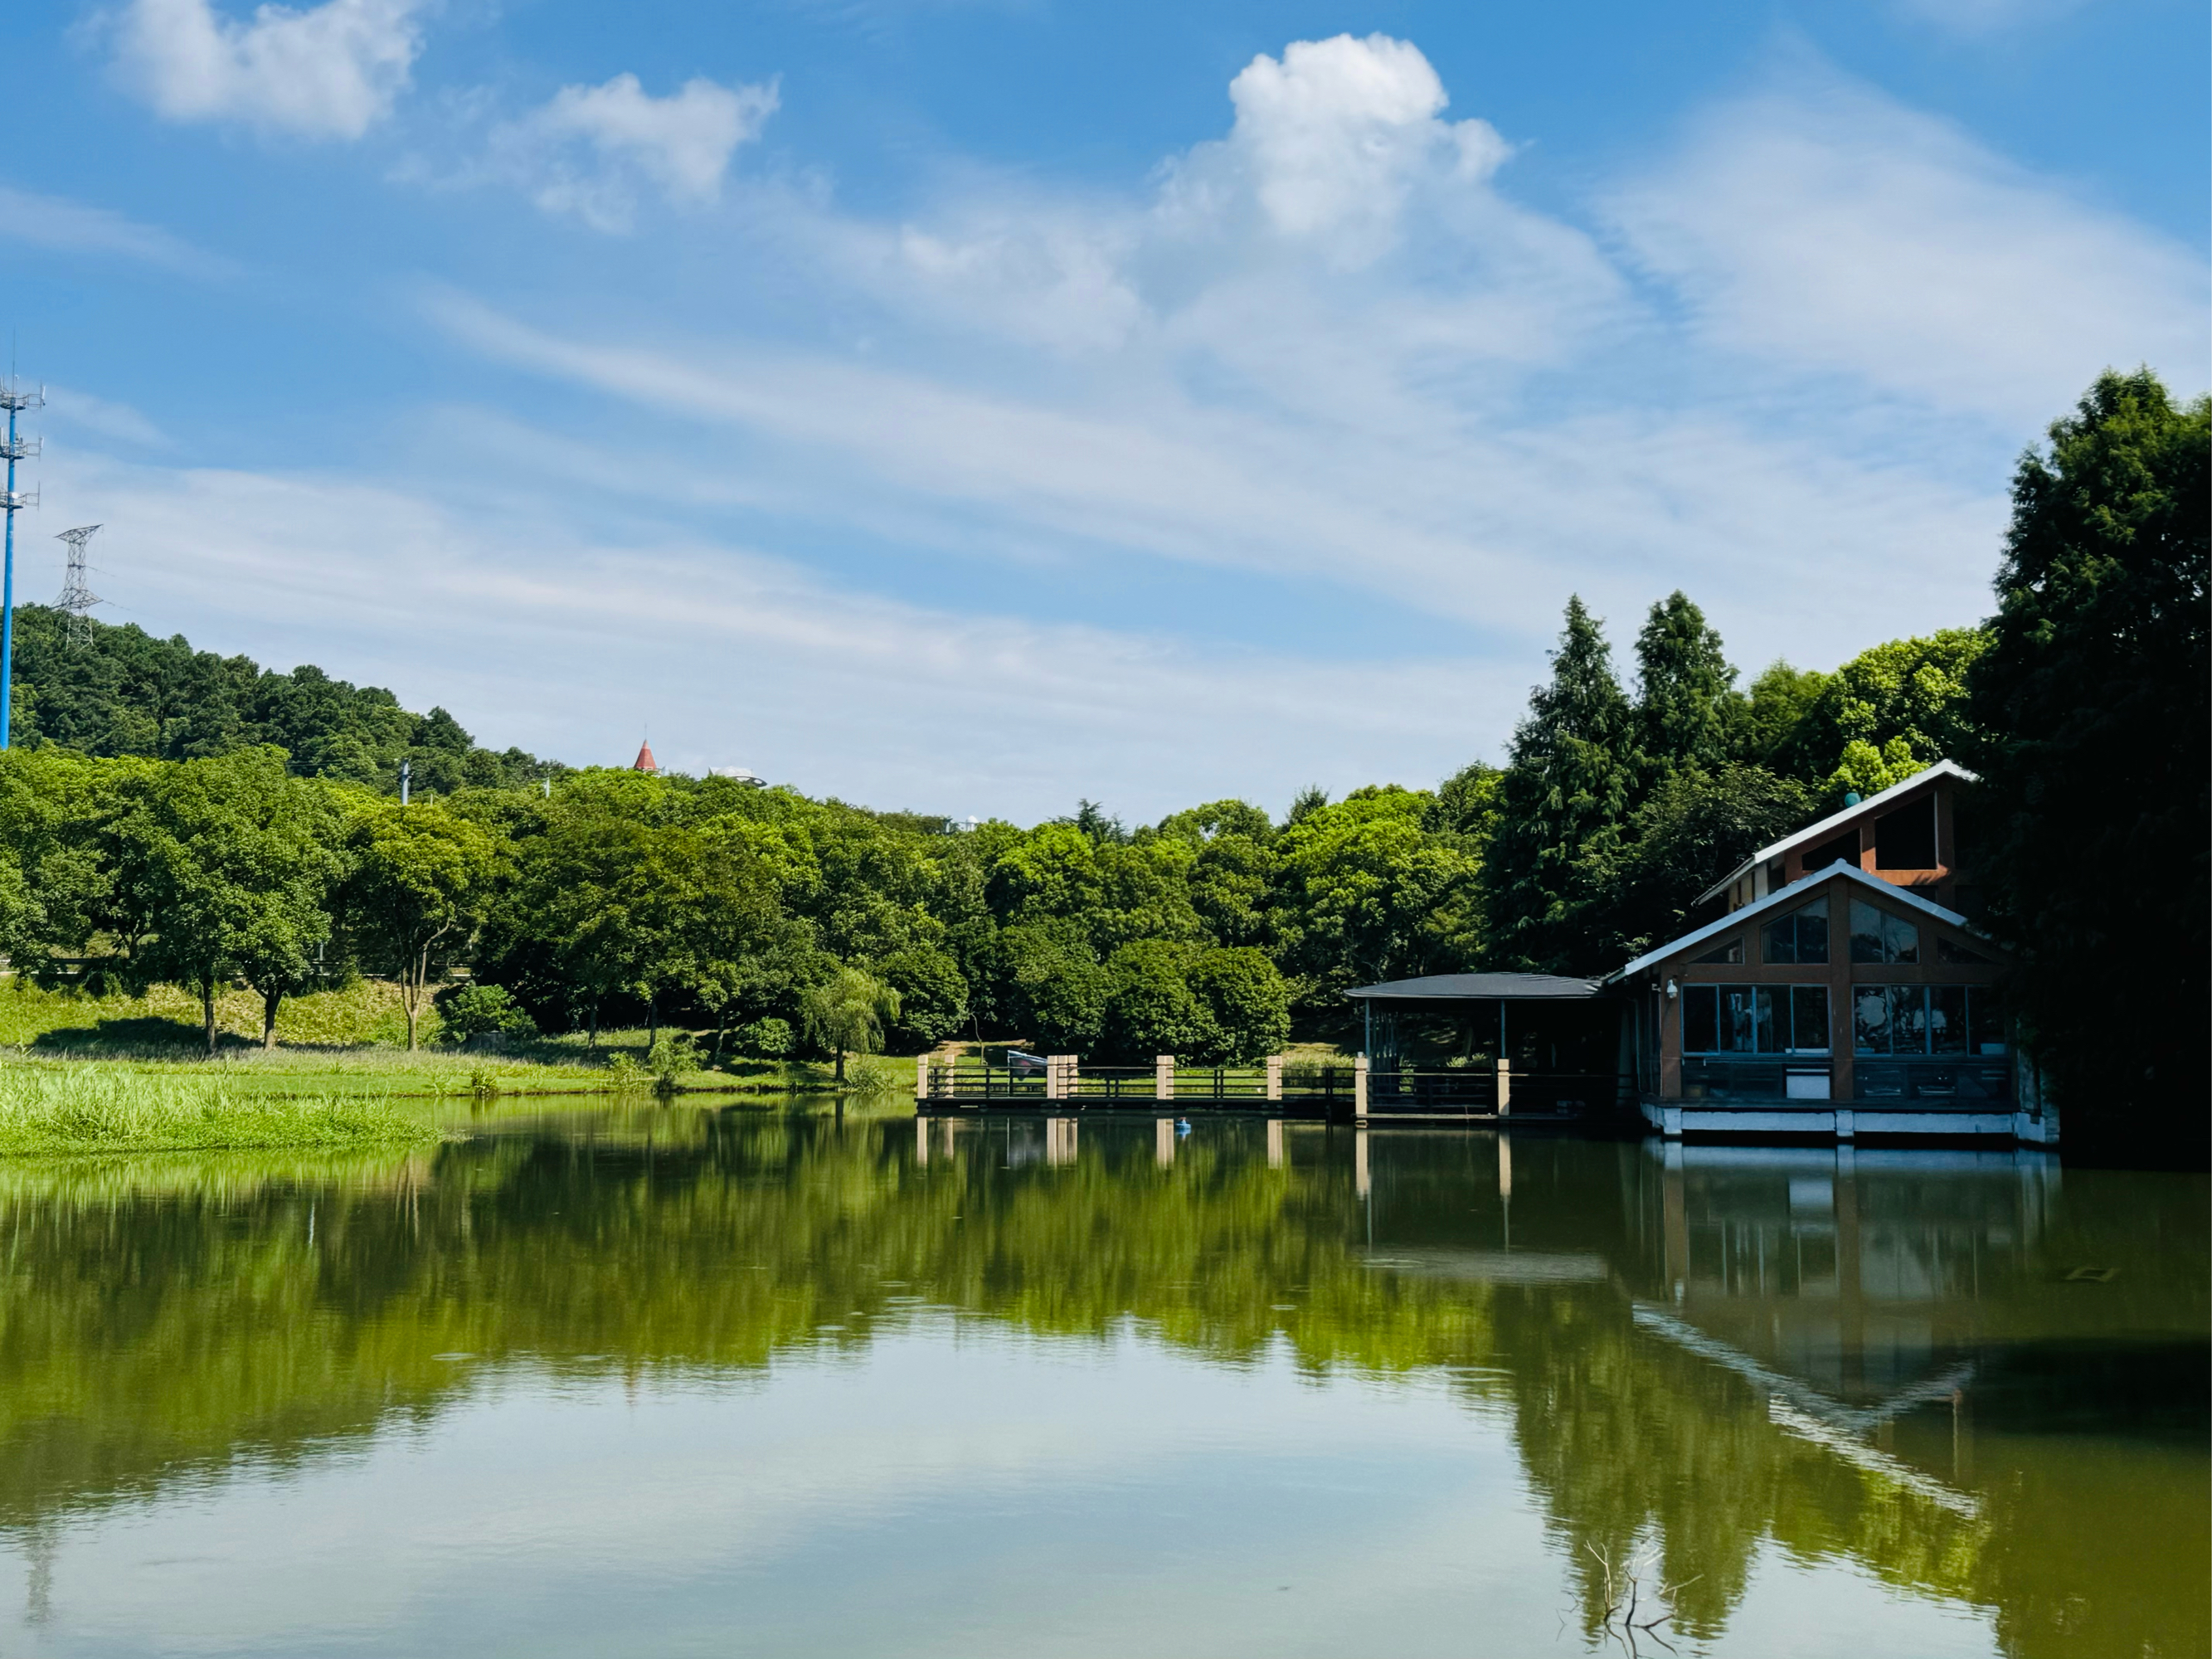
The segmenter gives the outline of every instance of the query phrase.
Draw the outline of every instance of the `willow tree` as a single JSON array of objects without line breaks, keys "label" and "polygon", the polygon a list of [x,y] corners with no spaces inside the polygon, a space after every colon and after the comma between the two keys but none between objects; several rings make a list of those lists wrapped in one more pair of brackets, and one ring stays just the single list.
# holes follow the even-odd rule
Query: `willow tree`
[{"label": "willow tree", "polygon": [[901,1006],[897,992],[860,969],[846,966],[822,984],[807,990],[801,1000],[802,1018],[809,1038],[834,1052],[836,1081],[844,1081],[847,1053],[872,1054],[881,1051],[885,1028],[897,1020]]}]

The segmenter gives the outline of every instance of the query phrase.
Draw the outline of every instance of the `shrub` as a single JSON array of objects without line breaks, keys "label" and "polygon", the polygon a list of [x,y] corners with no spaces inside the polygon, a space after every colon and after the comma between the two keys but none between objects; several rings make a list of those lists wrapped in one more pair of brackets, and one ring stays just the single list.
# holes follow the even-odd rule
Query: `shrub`
[{"label": "shrub", "polygon": [[495,1033],[535,1037],[538,1034],[534,1021],[502,986],[472,981],[449,988],[440,993],[436,1000],[443,1040],[458,1044],[480,1034]]},{"label": "shrub", "polygon": [[700,1064],[696,1042],[687,1034],[672,1032],[660,1035],[653,1042],[647,1056],[646,1066],[659,1085],[672,1088],[681,1079],[698,1071]]},{"label": "shrub", "polygon": [[732,1046],[739,1055],[766,1060],[781,1060],[790,1057],[795,1046],[794,1032],[787,1021],[775,1017],[767,1017],[739,1026],[731,1035]]}]

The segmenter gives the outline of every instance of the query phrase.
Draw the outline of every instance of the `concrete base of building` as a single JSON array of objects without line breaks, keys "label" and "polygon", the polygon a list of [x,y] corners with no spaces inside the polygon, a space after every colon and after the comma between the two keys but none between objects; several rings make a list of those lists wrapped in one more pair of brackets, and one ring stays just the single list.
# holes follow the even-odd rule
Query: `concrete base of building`
[{"label": "concrete base of building", "polygon": [[1917,1105],[1907,1108],[1885,1103],[1735,1102],[1687,1102],[1647,1098],[1639,1103],[1643,1119],[1652,1131],[1670,1139],[1785,1137],[1844,1142],[1866,1138],[1981,1139],[2036,1146],[2052,1146],[2057,1141],[2056,1120],[2041,1112],[1990,1103],[1954,1106]]}]

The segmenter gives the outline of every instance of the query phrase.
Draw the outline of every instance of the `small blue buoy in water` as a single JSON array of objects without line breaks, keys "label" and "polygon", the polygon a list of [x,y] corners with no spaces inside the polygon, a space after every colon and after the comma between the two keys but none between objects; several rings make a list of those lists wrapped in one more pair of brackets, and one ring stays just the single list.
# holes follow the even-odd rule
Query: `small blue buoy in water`
[{"label": "small blue buoy in water", "polygon": [[1192,1127],[1188,1120],[1178,1118],[1176,1123],[1176,1132],[1178,1137],[1188,1136],[1192,1131]]}]

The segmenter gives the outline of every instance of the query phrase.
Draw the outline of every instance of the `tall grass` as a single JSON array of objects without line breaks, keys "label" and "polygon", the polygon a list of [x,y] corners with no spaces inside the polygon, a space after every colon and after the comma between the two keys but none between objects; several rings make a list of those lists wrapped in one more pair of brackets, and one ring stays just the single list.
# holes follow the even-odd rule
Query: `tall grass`
[{"label": "tall grass", "polygon": [[0,1155],[212,1150],[234,1148],[338,1148],[371,1145],[400,1146],[437,1139],[441,1132],[424,1117],[395,1108],[386,1100],[333,1097],[280,1097],[239,1093],[217,1077],[146,1077],[102,1065],[66,1067],[0,1067]]}]

